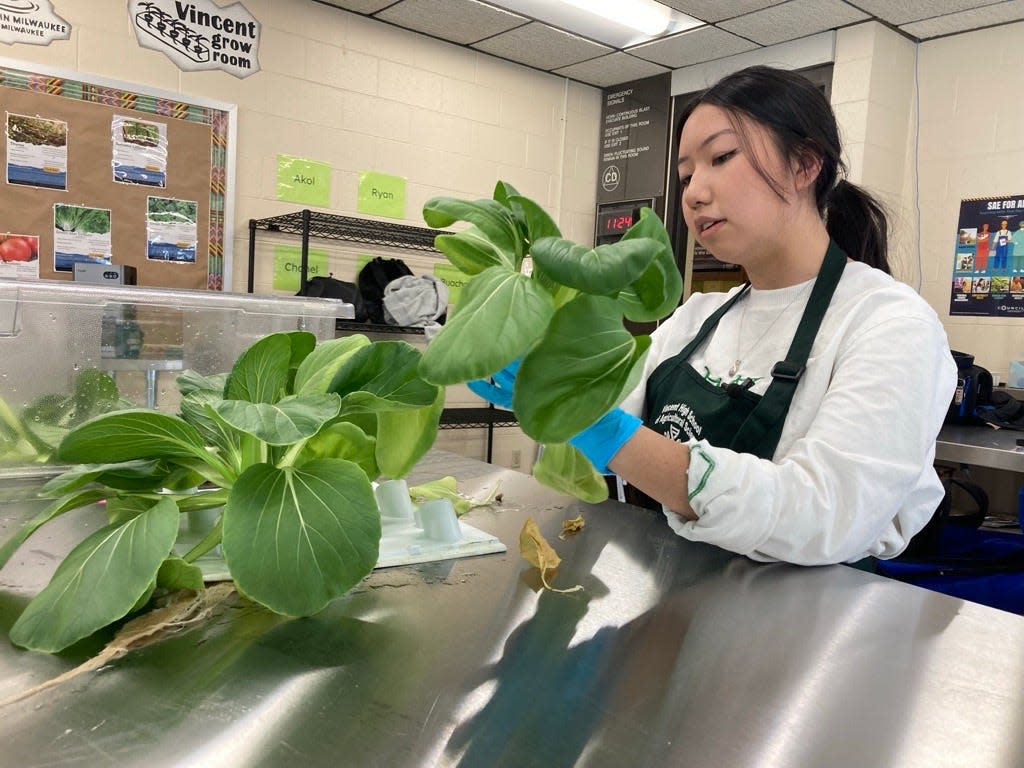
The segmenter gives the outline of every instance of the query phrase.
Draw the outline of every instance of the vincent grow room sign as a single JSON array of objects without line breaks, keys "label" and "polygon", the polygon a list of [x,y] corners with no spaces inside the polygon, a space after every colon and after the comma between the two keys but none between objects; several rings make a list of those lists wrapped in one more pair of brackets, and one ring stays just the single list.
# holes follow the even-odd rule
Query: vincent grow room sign
[{"label": "vincent grow room sign", "polygon": [[218,69],[240,78],[245,78],[259,70],[258,53],[261,25],[239,1],[223,8],[208,0],[194,0],[188,3],[177,0],[151,0],[147,2],[129,0],[128,9],[137,40],[142,47],[163,52],[184,71],[193,71]]}]

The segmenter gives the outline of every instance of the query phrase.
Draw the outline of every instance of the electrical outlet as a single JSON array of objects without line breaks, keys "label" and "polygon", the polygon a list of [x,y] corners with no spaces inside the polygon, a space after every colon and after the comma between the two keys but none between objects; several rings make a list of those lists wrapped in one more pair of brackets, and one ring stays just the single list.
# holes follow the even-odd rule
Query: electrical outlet
[{"label": "electrical outlet", "polygon": [[521,449],[513,449],[511,453],[511,468],[519,468],[521,465]]}]

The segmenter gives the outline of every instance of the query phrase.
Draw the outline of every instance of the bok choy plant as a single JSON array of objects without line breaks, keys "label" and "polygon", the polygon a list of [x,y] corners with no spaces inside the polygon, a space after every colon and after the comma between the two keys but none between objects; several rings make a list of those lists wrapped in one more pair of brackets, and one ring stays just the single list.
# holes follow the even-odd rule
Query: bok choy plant
[{"label": "bok choy plant", "polygon": [[463,289],[456,310],[425,351],[419,370],[424,379],[442,386],[490,376],[521,357],[512,406],[524,432],[545,447],[533,473],[539,481],[592,502],[607,498],[607,485],[580,453],[566,442],[618,404],[637,385],[650,339],[646,335],[634,336],[623,326],[623,318],[642,323],[663,318],[678,305],[683,286],[666,229],[651,209],[642,209],[640,217],[618,242],[591,248],[565,240],[547,212],[503,181],[497,184],[492,199],[465,201],[441,196],[427,201],[422,212],[427,224],[438,229],[462,220],[470,225],[464,230],[436,235],[435,244],[455,267],[472,276]]},{"label": "bok choy plant", "polygon": [[22,409],[20,415],[0,395],[0,466],[48,462],[63,438],[71,429],[96,415],[121,408],[132,407],[132,402],[121,399],[115,381],[108,375],[94,368],[83,368],[75,377],[72,392],[67,394],[51,393],[36,397]]},{"label": "bok choy plant", "polygon": [[[359,335],[317,343],[307,331],[267,335],[242,352],[229,374],[207,377],[190,372],[179,376],[180,416],[149,409],[121,410],[99,415],[72,429],[59,444],[56,459],[74,466],[45,485],[42,494],[56,499],[0,548],[0,568],[36,529],[72,509],[104,501],[108,524],[81,541],[62,561],[48,585],[30,602],[9,632],[15,645],[53,653],[145,606],[157,590],[203,589],[203,576],[194,561],[219,544],[238,592],[278,613],[294,616],[311,615],[352,587],[375,567],[379,551],[381,522],[371,483],[377,476],[402,477],[433,443],[443,404],[443,390],[419,377],[420,352],[404,342],[373,342]],[[222,507],[219,519],[204,539],[180,556],[174,553],[181,513]]]}]

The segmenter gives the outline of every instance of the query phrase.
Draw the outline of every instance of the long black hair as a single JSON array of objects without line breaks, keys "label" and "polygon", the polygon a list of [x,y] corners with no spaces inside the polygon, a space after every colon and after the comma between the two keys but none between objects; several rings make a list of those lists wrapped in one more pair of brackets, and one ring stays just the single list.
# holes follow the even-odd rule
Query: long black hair
[{"label": "long black hair", "polygon": [[[811,153],[820,158],[821,168],[815,184],[816,205],[826,224],[828,234],[850,257],[891,274],[888,262],[888,225],[885,209],[879,201],[865,190],[845,179],[846,168],[841,158],[841,146],[836,119],[828,100],[815,84],[798,73],[765,66],[752,66],[728,75],[692,100],[684,109],[679,124],[680,131],[694,109],[701,104],[717,106],[727,113],[747,150],[750,144],[738,118],[742,116],[758,123],[768,131],[782,157],[793,163]],[[748,156],[755,169],[776,193],[783,196],[778,184],[760,164],[755,153],[747,152]]]}]

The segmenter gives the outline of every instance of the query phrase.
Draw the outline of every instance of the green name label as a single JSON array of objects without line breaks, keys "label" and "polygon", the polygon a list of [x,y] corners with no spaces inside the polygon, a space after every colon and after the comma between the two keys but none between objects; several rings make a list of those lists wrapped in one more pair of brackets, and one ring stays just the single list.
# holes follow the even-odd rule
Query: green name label
[{"label": "green name label", "polygon": [[448,287],[449,295],[449,304],[454,305],[458,303],[459,297],[462,289],[471,277],[450,264],[444,263],[434,264],[433,271],[433,275]]},{"label": "green name label", "polygon": [[357,280],[359,274],[366,265],[375,258],[371,255],[361,253],[356,255],[355,263],[356,265],[355,271]]},{"label": "green name label", "polygon": [[[301,247],[288,245],[274,245],[273,289],[297,293],[300,288],[301,258]],[[328,252],[324,249],[311,247],[308,252],[307,269],[307,280],[319,276],[328,276]]]},{"label": "green name label", "polygon": [[359,176],[357,207],[358,212],[399,219],[405,218],[406,178],[398,177],[370,171],[362,171]]},{"label": "green name label", "polygon": [[304,159],[287,155],[277,155],[277,199],[328,208],[330,202],[331,166],[326,163]]}]

